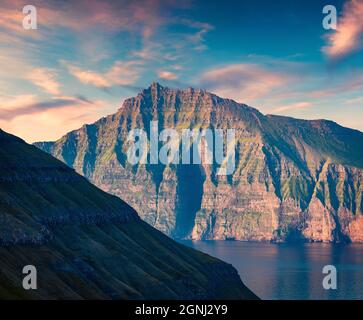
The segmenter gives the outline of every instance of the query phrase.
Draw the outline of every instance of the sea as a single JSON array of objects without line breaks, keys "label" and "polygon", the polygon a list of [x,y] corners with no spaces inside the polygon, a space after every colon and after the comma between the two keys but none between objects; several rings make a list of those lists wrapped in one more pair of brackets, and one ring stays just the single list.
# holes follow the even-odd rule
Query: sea
[{"label": "sea", "polygon": [[295,244],[230,241],[196,241],[182,240],[181,243],[232,264],[237,270],[244,284],[262,299],[273,300],[328,300],[363,299],[363,244],[346,244],[308,243]]}]

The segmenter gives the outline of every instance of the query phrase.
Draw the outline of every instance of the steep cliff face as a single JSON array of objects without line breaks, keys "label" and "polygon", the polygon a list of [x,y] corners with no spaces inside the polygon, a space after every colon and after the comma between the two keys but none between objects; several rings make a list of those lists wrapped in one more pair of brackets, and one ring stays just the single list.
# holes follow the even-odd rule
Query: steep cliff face
[{"label": "steep cliff face", "polygon": [[[19,139],[0,130],[0,299],[160,299],[249,299],[257,297],[242,284],[236,270],[231,266],[217,259],[180,245],[142,221],[131,207],[117,197],[108,194],[97,188],[60,161]],[[27,291],[22,288],[23,275],[22,270],[25,265],[33,265],[37,268],[38,278],[38,289]]]},{"label": "steep cliff face", "polygon": [[[255,109],[228,99],[223,99],[203,90],[188,89],[182,90],[169,89],[155,83],[133,98],[127,99],[116,113],[67,134],[56,142],[38,143],[36,145],[64,162],[102,189],[120,197],[137,210],[145,221],[168,235],[178,238],[292,241],[298,240],[325,241],[348,241],[361,242],[363,238],[362,192],[363,156],[363,133],[342,127],[333,122],[324,120],[308,121],[276,116],[265,116]],[[236,165],[233,174],[228,176],[217,176],[216,166],[203,163],[199,165],[160,165],[145,164],[131,165],[127,160],[127,136],[130,130],[136,128],[150,132],[150,121],[158,121],[159,131],[168,128],[180,130],[191,128],[234,129],[236,140]]]}]

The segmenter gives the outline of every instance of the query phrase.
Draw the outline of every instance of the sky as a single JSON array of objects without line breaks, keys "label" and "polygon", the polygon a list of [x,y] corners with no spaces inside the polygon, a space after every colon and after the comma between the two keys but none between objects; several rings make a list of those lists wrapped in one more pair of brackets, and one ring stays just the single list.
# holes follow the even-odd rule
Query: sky
[{"label": "sky", "polygon": [[[276,114],[308,119],[330,119],[342,125],[363,131],[363,0],[299,0],[252,0],[160,0],[108,1],[94,0],[72,1],[0,0],[0,128],[30,142],[59,139],[65,133],[117,111],[124,99],[134,96],[155,81],[172,88],[202,88],[224,97],[255,107],[265,114]],[[23,7],[27,4],[34,5],[37,15],[37,29],[23,29]],[[337,29],[325,30],[323,7],[333,4],[337,11]]]}]

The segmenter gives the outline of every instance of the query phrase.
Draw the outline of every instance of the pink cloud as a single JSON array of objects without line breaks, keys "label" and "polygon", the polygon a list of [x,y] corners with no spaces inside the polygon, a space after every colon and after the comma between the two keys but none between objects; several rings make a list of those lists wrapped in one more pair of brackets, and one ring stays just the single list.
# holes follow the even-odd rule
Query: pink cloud
[{"label": "pink cloud", "polygon": [[20,108],[24,107],[24,105],[34,104],[37,100],[35,95],[31,94],[26,94],[24,95],[12,96],[4,98],[0,98],[0,113],[4,110],[11,111],[15,111]]},{"label": "pink cloud", "polygon": [[11,31],[20,32],[24,32],[24,30],[22,26],[22,21],[24,16],[19,8],[23,8],[18,6],[18,10],[15,10],[11,7],[7,7],[5,6],[2,10],[0,17],[0,25],[3,30],[6,29]]},{"label": "pink cloud", "polygon": [[339,58],[347,55],[359,49],[362,45],[361,37],[363,32],[363,0],[352,0],[344,6],[344,11],[342,16],[338,23],[336,31],[327,37],[329,43],[321,50],[330,58]]},{"label": "pink cloud", "polygon": [[273,91],[281,89],[283,87],[294,79],[291,75],[271,70],[255,64],[234,64],[223,67],[214,69],[206,72],[202,75],[201,80],[202,86],[210,90],[212,90],[221,96],[228,97],[240,102],[253,103],[254,100],[263,98],[270,97]]},{"label": "pink cloud", "polygon": [[134,61],[126,61],[128,62],[116,61],[111,67],[111,68],[104,72],[98,72],[90,70],[85,70],[77,66],[73,65],[65,61],[61,61],[67,68],[70,74],[77,78],[80,82],[86,84],[90,84],[100,88],[106,88],[110,87],[114,85],[131,85],[138,79],[139,75],[139,66],[142,62]]},{"label": "pink cloud", "polygon": [[54,70],[52,70],[45,68],[33,68],[28,74],[26,77],[28,79],[36,85],[43,89],[46,92],[55,95],[59,95],[60,93],[60,85],[56,80],[56,74]]},{"label": "pink cloud", "polygon": [[286,105],[281,106],[276,108],[272,110],[272,113],[278,113],[288,111],[304,109],[311,107],[312,107],[313,104],[310,102],[296,102],[298,103],[294,103]]},{"label": "pink cloud", "polygon": [[[43,0],[37,0],[34,4],[37,9],[39,28],[38,34],[45,28],[63,27],[76,31],[88,31],[93,28],[102,28],[107,31],[137,30],[146,37],[151,35],[155,29],[167,22],[167,16],[162,14],[163,11],[167,11],[168,8],[180,6],[177,1],[148,0],[128,1],[114,1],[92,0],[86,0],[63,2]],[[24,16],[21,10],[28,2],[24,0],[4,0],[2,3],[2,10],[0,18],[0,26],[4,29],[13,30],[23,34],[22,21]]]},{"label": "pink cloud", "polygon": [[178,78],[178,76],[174,73],[173,72],[160,70],[159,72],[158,70],[158,77],[161,79],[170,80],[174,80]]},{"label": "pink cloud", "polygon": [[120,85],[129,85],[134,84],[139,77],[139,67],[142,63],[143,62],[135,61],[129,61],[125,62],[121,61],[116,61],[106,74],[106,78],[113,84]]},{"label": "pink cloud", "polygon": [[86,84],[90,84],[100,88],[105,88],[110,86],[110,84],[108,80],[102,75],[96,72],[89,70],[84,70],[76,66],[71,65],[67,65],[68,70],[70,74],[77,78],[80,82]]},{"label": "pink cloud", "polygon": [[62,96],[53,97],[46,101],[42,101],[38,100],[36,96],[32,95],[22,95],[13,98],[13,100],[3,101],[0,108],[0,119],[5,120],[11,120],[16,118],[20,116],[31,114],[36,114],[44,112],[55,109],[59,110],[63,108],[76,108],[87,107],[96,105],[95,103],[89,100],[82,97],[78,97]]},{"label": "pink cloud", "polygon": [[57,139],[66,132],[70,131],[79,127],[85,123],[93,122],[100,118],[105,110],[105,103],[97,100],[91,101],[83,97],[59,96],[53,98],[46,101],[40,100],[35,95],[22,95],[20,96],[10,97],[6,99],[0,97],[0,127],[6,131],[13,133],[31,142],[42,140],[53,140]]}]

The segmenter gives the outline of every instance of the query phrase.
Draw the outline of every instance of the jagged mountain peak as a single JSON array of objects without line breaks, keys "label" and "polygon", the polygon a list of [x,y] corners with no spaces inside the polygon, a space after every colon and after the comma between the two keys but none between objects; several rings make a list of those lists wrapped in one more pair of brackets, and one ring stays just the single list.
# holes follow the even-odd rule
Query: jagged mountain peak
[{"label": "jagged mountain peak", "polygon": [[209,92],[204,89],[196,88],[192,87],[188,87],[184,89],[174,88],[166,86],[161,85],[159,82],[152,82],[150,86],[145,89],[141,90],[141,91],[137,96],[141,97],[145,97],[150,96],[154,99],[156,99],[161,96],[166,95],[200,95],[215,96],[215,95]]},{"label": "jagged mountain peak", "polygon": [[[294,238],[309,240],[340,241],[347,239],[354,241],[363,241],[362,197],[363,191],[363,133],[340,126],[332,121],[320,120],[302,120],[288,117],[269,115],[265,116],[256,109],[199,89],[171,89],[154,83],[135,97],[126,100],[116,114],[103,118],[94,124],[90,130],[84,127],[57,141],[50,147],[41,143],[37,145],[63,161],[103,189],[119,196],[138,210],[144,220],[171,236],[199,239],[216,239],[233,238],[247,240],[284,240]],[[179,130],[187,128],[235,129],[235,169],[229,177],[217,177],[215,167],[204,165],[187,167],[168,165],[141,165],[131,166],[127,161],[127,138],[130,130],[136,128],[149,132],[150,121],[158,121],[159,130],[166,128]],[[195,195],[191,203],[190,191]],[[125,189],[134,191],[124,193]],[[350,217],[342,219],[340,215]]]},{"label": "jagged mountain peak", "polygon": [[[191,87],[182,89],[164,86],[157,82],[153,82],[149,87],[140,91],[136,96],[126,99],[118,110],[116,116],[120,117],[123,114],[131,114],[139,111],[145,115],[144,120],[152,114],[153,119],[157,117],[163,119],[163,114],[171,112],[171,109],[175,109],[177,119],[179,115],[184,116],[186,113],[194,111],[195,115],[199,113],[206,117],[218,117],[224,113],[230,117],[240,118],[245,121],[245,125],[255,129],[259,127],[263,115],[256,109],[245,104],[239,103],[231,99],[226,98],[222,98],[215,94],[204,89]],[[116,115],[111,115],[108,117],[113,117]]]}]

